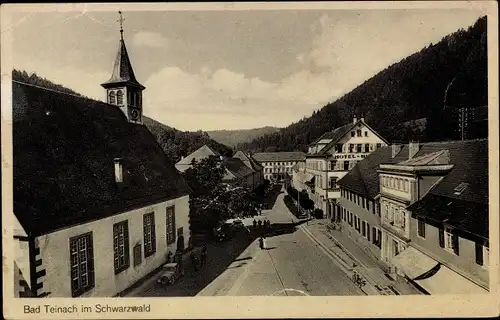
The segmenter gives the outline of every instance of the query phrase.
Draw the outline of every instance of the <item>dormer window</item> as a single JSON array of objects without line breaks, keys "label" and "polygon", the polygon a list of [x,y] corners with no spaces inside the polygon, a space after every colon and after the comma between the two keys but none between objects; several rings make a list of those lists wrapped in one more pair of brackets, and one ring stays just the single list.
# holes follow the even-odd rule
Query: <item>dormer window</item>
[{"label": "dormer window", "polygon": [[460,183],[454,190],[454,194],[457,195],[458,195],[462,194],[464,190],[468,187],[468,183]]},{"label": "dormer window", "polygon": [[123,92],[122,90],[118,90],[116,95],[117,105],[123,105]]},{"label": "dormer window", "polygon": [[111,104],[116,104],[116,95],[114,91],[110,91],[108,97],[108,102]]},{"label": "dormer window", "polygon": [[362,136],[362,131],[361,130],[357,130],[357,136],[360,137]]}]

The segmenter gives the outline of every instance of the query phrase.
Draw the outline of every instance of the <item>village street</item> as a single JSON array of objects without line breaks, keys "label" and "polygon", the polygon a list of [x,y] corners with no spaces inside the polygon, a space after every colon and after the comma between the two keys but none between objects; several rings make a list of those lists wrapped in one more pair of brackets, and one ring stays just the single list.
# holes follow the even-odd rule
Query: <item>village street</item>
[{"label": "village street", "polygon": [[[260,250],[256,238],[250,239],[243,234],[226,242],[209,244],[207,265],[198,271],[187,270],[185,276],[181,278],[173,285],[164,286],[156,284],[155,275],[136,288],[130,291],[127,296],[143,297],[148,296],[218,296],[273,295],[311,295],[315,296],[338,295],[363,295],[362,291],[358,289],[333,260],[322,251],[304,232],[300,226],[295,226],[296,219],[288,210],[283,201],[284,194],[280,193],[272,210],[265,210],[259,218],[268,219],[273,223],[274,235],[267,236],[267,250]],[[254,219],[245,219],[245,224],[250,225]]]}]

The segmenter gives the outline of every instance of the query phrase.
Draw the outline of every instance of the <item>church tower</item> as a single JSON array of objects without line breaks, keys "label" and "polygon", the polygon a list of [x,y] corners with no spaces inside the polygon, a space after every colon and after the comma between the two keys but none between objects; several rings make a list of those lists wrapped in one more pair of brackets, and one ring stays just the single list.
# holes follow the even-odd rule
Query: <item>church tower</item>
[{"label": "church tower", "polygon": [[124,20],[121,11],[119,11],[120,35],[121,36],[111,78],[106,82],[100,85],[106,90],[106,102],[110,104],[118,106],[123,111],[129,122],[134,123],[142,124],[142,115],[143,111],[142,104],[142,91],[146,88],[136,80],[136,79],[127,51],[123,37],[123,29],[122,25]]}]

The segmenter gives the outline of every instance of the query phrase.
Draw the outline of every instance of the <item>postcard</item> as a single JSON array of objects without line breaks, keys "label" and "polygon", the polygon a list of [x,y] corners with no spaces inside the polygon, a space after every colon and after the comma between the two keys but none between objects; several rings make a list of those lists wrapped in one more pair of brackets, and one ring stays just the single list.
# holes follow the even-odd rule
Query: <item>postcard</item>
[{"label": "postcard", "polygon": [[9,4],[1,6],[2,77],[2,193],[4,310],[7,319],[142,319],[458,317],[492,316],[499,315],[498,26],[497,3],[492,1],[462,1],[374,2],[147,3],[79,4]]}]

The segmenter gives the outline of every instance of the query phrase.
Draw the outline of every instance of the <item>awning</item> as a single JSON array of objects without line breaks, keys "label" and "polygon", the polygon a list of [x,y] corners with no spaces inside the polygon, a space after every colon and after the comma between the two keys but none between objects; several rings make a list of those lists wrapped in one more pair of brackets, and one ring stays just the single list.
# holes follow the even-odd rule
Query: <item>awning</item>
[{"label": "awning", "polygon": [[414,279],[422,275],[437,266],[438,262],[416,249],[410,246],[403,251],[397,255],[391,260],[392,264],[403,271],[408,278]]},{"label": "awning", "polygon": [[445,266],[440,264],[440,267],[436,274],[428,278],[420,280],[414,280],[416,283],[432,295],[437,294],[483,294],[488,293],[488,291]]}]

